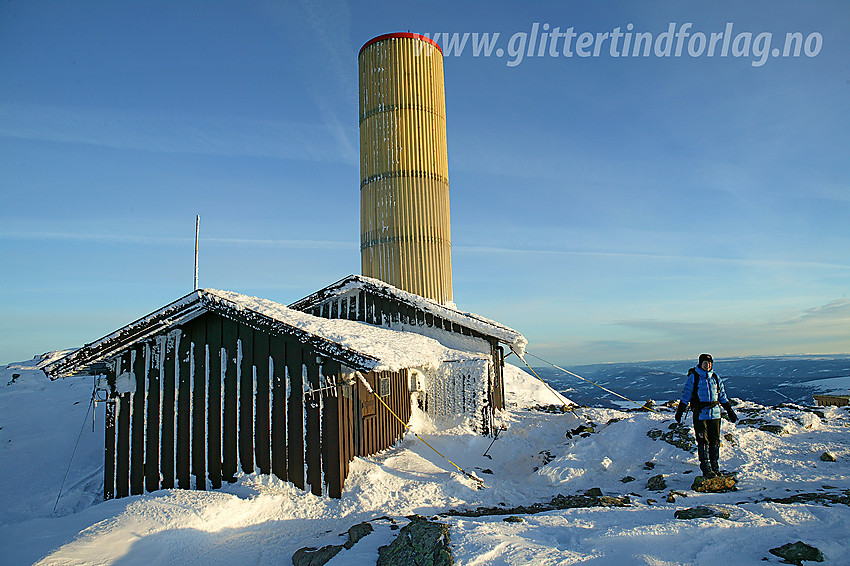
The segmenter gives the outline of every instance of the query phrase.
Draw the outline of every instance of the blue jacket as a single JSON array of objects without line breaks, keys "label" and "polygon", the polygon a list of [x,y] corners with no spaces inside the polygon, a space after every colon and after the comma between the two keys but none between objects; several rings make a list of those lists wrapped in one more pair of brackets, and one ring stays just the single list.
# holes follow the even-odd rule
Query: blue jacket
[{"label": "blue jacket", "polygon": [[[693,372],[689,372],[682,394],[681,401],[687,404],[691,401],[695,385],[695,379],[698,379],[697,390],[698,400],[703,403],[711,403],[717,401],[721,404],[729,403],[723,383],[717,374],[707,372],[700,367],[696,367]],[[709,408],[702,409],[698,417],[698,420],[720,419],[721,415],[721,407],[719,404]]]}]

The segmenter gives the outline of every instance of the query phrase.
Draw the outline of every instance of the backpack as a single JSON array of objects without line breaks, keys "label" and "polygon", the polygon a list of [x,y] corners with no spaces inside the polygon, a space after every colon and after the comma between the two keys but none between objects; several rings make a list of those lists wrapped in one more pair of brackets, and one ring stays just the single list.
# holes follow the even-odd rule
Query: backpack
[{"label": "backpack", "polygon": [[[694,413],[696,419],[703,409],[712,408],[719,405],[719,401],[707,402],[700,402],[698,395],[698,389],[700,374],[696,372],[696,368],[690,368],[687,376],[694,375],[694,385],[690,405]],[[716,373],[711,372],[716,384],[717,390],[719,396],[720,388],[719,379]]]}]

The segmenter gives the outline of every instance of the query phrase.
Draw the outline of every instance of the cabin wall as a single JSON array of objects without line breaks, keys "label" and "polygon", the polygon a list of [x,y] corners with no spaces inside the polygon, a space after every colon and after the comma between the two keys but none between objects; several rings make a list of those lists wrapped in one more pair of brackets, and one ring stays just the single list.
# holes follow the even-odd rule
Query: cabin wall
[{"label": "cabin wall", "polygon": [[[292,337],[276,336],[213,313],[208,313],[139,344],[111,359],[109,373],[114,395],[107,407],[105,438],[104,497],[108,499],[175,487],[187,489],[215,489],[235,480],[238,472],[272,474],[314,494],[340,497],[351,457],[367,455],[392,445],[403,433],[403,425],[391,422],[382,406],[374,416],[364,416],[360,402],[366,400],[356,385],[345,384],[343,380],[354,376],[337,362],[316,356],[315,352]],[[384,398],[406,423],[409,418],[409,393],[401,373],[392,378],[391,394]]]},{"label": "cabin wall", "polygon": [[336,399],[338,403],[340,419],[339,428],[341,473],[342,477],[347,477],[350,463],[356,456],[370,456],[393,445],[403,437],[411,415],[410,391],[408,380],[408,369],[397,372],[370,372],[362,375],[374,392],[380,396],[384,403],[377,400],[361,382],[357,373],[343,366],[340,393]]},{"label": "cabin wall", "polygon": [[850,396],[844,395],[814,395],[813,397],[817,406],[850,406]]},{"label": "cabin wall", "polygon": [[[386,297],[380,296],[363,289],[353,289],[347,293],[331,297],[306,311],[315,316],[333,319],[339,318],[364,322],[378,326],[416,332],[417,328],[432,328],[465,336],[482,339],[487,342],[490,357],[489,368],[486,364],[473,367],[448,366],[426,372],[429,383],[427,387],[429,398],[427,413],[437,421],[446,423],[460,416],[470,419],[478,431],[484,434],[493,433],[494,410],[504,409],[504,351],[499,345],[497,340],[474,330]],[[446,407],[459,408],[460,412],[445,409]]]}]

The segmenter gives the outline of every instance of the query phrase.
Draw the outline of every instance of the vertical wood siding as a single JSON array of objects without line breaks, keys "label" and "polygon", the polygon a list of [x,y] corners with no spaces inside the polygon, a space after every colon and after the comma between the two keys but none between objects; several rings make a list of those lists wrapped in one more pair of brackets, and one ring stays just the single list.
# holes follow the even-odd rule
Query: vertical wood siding
[{"label": "vertical wood siding", "polygon": [[[173,328],[113,358],[110,378],[115,387],[132,389],[122,393],[117,390],[107,407],[105,438],[104,495],[106,499],[170,488],[217,489],[225,482],[235,481],[238,468],[245,473],[273,474],[317,495],[341,496],[350,461],[357,456],[369,456],[394,444],[404,433],[404,427],[356,381],[356,374],[336,361],[320,357],[307,346],[289,337],[273,336],[209,312],[178,328]],[[411,418],[407,371],[365,374],[375,391],[380,393],[382,379],[388,384],[383,399],[405,423]],[[358,312],[358,303],[351,303],[340,313],[344,316]],[[370,416],[364,416],[363,404],[372,405]]]}]

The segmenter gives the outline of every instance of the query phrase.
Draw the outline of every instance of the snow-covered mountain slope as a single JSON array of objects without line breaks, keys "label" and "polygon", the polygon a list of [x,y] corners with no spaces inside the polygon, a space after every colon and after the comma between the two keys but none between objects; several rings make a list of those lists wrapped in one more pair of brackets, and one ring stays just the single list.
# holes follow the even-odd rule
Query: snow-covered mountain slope
[{"label": "snow-covered mountain slope", "polygon": [[[783,403],[813,404],[813,394],[850,394],[850,355],[802,355],[798,356],[756,357],[716,359],[714,369],[723,379],[730,396],[757,402],[764,405],[775,405]],[[651,398],[661,402],[680,397],[688,369],[695,365],[695,360],[688,360],[597,364],[567,368],[576,373],[630,398],[643,400]],[[551,366],[535,368],[539,375],[559,391],[565,392],[571,399],[583,405],[617,407],[622,406],[621,399]]]},{"label": "snow-covered mountain slope", "polygon": [[[447,457],[485,482],[481,489],[411,434],[388,451],[353,462],[342,500],[316,497],[269,476],[247,475],[216,493],[170,490],[105,502],[100,502],[103,423],[99,410],[93,433],[87,409],[91,392],[91,378],[70,378],[50,383],[30,362],[10,365],[0,373],[0,564],[35,564],[289,564],[299,548],[343,544],[348,527],[367,520],[375,531],[328,561],[329,566],[375,564],[380,546],[388,544],[414,513],[448,524],[455,564],[750,564],[780,561],[767,550],[799,539],[820,549],[830,564],[848,564],[850,511],[850,409],[767,408],[751,403],[739,403],[739,424],[723,423],[722,465],[739,471],[738,492],[697,494],[690,485],[699,472],[694,454],[670,443],[683,440],[672,426],[672,409],[661,408],[659,413],[592,408],[561,413],[563,405],[545,385],[512,366],[506,378],[509,408],[501,415],[505,429],[494,442],[463,427],[437,431],[420,413],[412,420],[415,431]],[[560,508],[532,506],[587,493],[593,487],[627,505]],[[676,510],[706,505],[728,513],[728,519],[717,517],[689,520],[674,518]],[[78,435],[80,441],[55,513],[53,507]],[[649,478],[662,475],[667,487],[658,492],[646,487]],[[820,460],[825,451],[835,456],[835,463]],[[599,496],[585,496],[581,501],[600,502]]]}]

